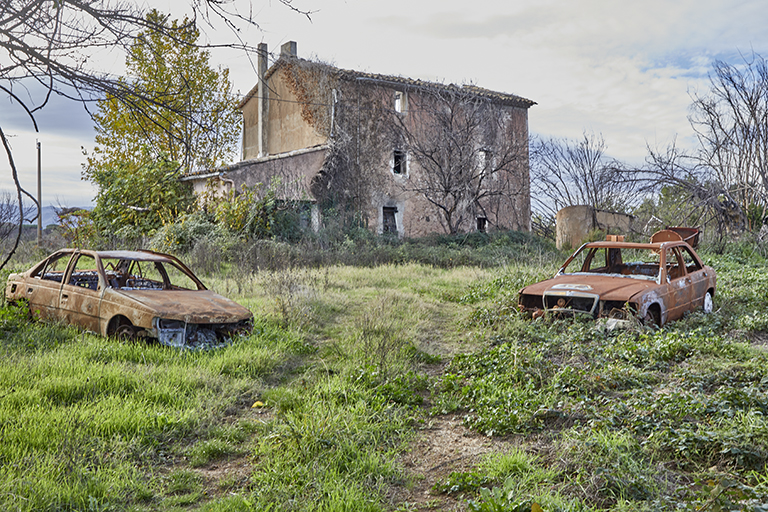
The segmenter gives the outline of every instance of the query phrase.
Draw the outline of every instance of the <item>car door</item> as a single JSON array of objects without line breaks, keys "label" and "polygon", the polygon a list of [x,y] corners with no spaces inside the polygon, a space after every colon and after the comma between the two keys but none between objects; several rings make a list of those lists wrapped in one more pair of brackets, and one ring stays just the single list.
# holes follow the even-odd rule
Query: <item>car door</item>
[{"label": "car door", "polygon": [[687,273],[684,261],[678,247],[665,248],[666,254],[666,264],[669,289],[669,293],[667,306],[668,316],[667,320],[675,320],[680,318],[684,313],[690,309],[692,293],[691,280]]},{"label": "car door", "polygon": [[60,318],[59,302],[62,285],[69,262],[72,256],[72,252],[60,252],[52,255],[25,279],[24,284],[25,288],[24,295],[29,304],[31,313],[38,318],[51,319],[55,320]]},{"label": "car door", "polygon": [[687,272],[690,285],[692,289],[690,308],[692,310],[702,306],[704,301],[704,297],[709,287],[709,277],[704,269],[702,264],[689,247],[681,246],[680,252],[684,261]]},{"label": "car door", "polygon": [[71,260],[66,276],[66,282],[62,285],[59,306],[61,317],[65,322],[99,334],[99,304],[104,285],[101,273],[97,267],[97,262],[93,255],[79,253]]}]

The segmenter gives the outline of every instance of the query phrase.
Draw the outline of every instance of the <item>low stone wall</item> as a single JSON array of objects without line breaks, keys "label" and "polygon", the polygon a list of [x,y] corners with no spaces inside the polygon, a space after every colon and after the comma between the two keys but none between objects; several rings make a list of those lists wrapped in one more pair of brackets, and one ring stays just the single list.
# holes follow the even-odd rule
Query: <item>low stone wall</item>
[{"label": "low stone wall", "polygon": [[630,233],[634,216],[620,213],[596,209],[589,206],[572,206],[561,209],[556,215],[556,245],[559,250],[565,247],[575,248],[583,242],[589,233],[597,229],[622,234]]}]

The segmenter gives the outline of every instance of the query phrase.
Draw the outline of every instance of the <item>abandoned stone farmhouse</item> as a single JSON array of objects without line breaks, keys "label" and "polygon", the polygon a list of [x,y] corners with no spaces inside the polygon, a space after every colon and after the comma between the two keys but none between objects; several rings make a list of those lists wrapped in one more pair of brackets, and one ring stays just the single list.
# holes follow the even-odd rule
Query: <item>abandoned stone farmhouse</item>
[{"label": "abandoned stone farmhouse", "polygon": [[528,110],[535,102],[515,95],[491,91],[472,85],[449,85],[340,69],[330,65],[298,58],[295,41],[282,45],[279,58],[269,67],[267,44],[259,45],[258,82],[239,104],[243,115],[242,160],[230,166],[185,176],[198,194],[210,189],[226,192],[260,184],[273,186],[278,199],[305,205],[307,222],[317,231],[325,215],[342,213],[376,232],[415,237],[437,232],[450,233],[503,229],[530,230],[530,205],[528,149]]}]

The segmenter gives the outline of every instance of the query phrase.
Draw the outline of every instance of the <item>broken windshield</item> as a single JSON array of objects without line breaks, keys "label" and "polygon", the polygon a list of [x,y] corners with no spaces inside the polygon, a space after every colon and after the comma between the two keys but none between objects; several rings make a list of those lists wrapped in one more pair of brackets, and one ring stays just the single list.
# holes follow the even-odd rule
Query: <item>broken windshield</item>
[{"label": "broken windshield", "polygon": [[660,270],[660,262],[659,253],[653,250],[643,249],[593,247],[584,249],[575,255],[573,259],[562,269],[561,273],[568,274],[604,274],[619,277],[624,277],[647,280],[657,280]]},{"label": "broken windshield", "polygon": [[120,259],[116,258],[103,258],[102,262],[105,270],[107,281],[112,288],[127,290],[195,290],[199,289],[192,277],[171,262]]}]

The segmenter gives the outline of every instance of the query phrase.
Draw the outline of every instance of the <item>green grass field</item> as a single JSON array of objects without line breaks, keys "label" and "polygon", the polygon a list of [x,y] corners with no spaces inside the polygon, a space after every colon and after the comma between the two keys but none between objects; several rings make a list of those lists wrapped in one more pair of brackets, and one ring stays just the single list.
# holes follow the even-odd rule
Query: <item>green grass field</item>
[{"label": "green grass field", "polygon": [[208,285],[253,309],[256,319],[253,333],[224,348],[207,352],[182,352],[164,347],[106,339],[59,325],[28,323],[22,311],[7,306],[0,311],[0,509],[31,511],[192,510],[215,511],[284,510],[309,511],[449,510],[510,511],[768,510],[768,312],[768,261],[748,250],[704,257],[719,272],[714,314],[695,313],[660,330],[641,329],[608,334],[591,321],[524,321],[515,309],[518,288],[552,274],[563,255],[540,251],[492,268],[460,266],[441,268],[413,263],[369,267],[331,266],[270,271],[249,275],[216,274],[204,279]]}]

